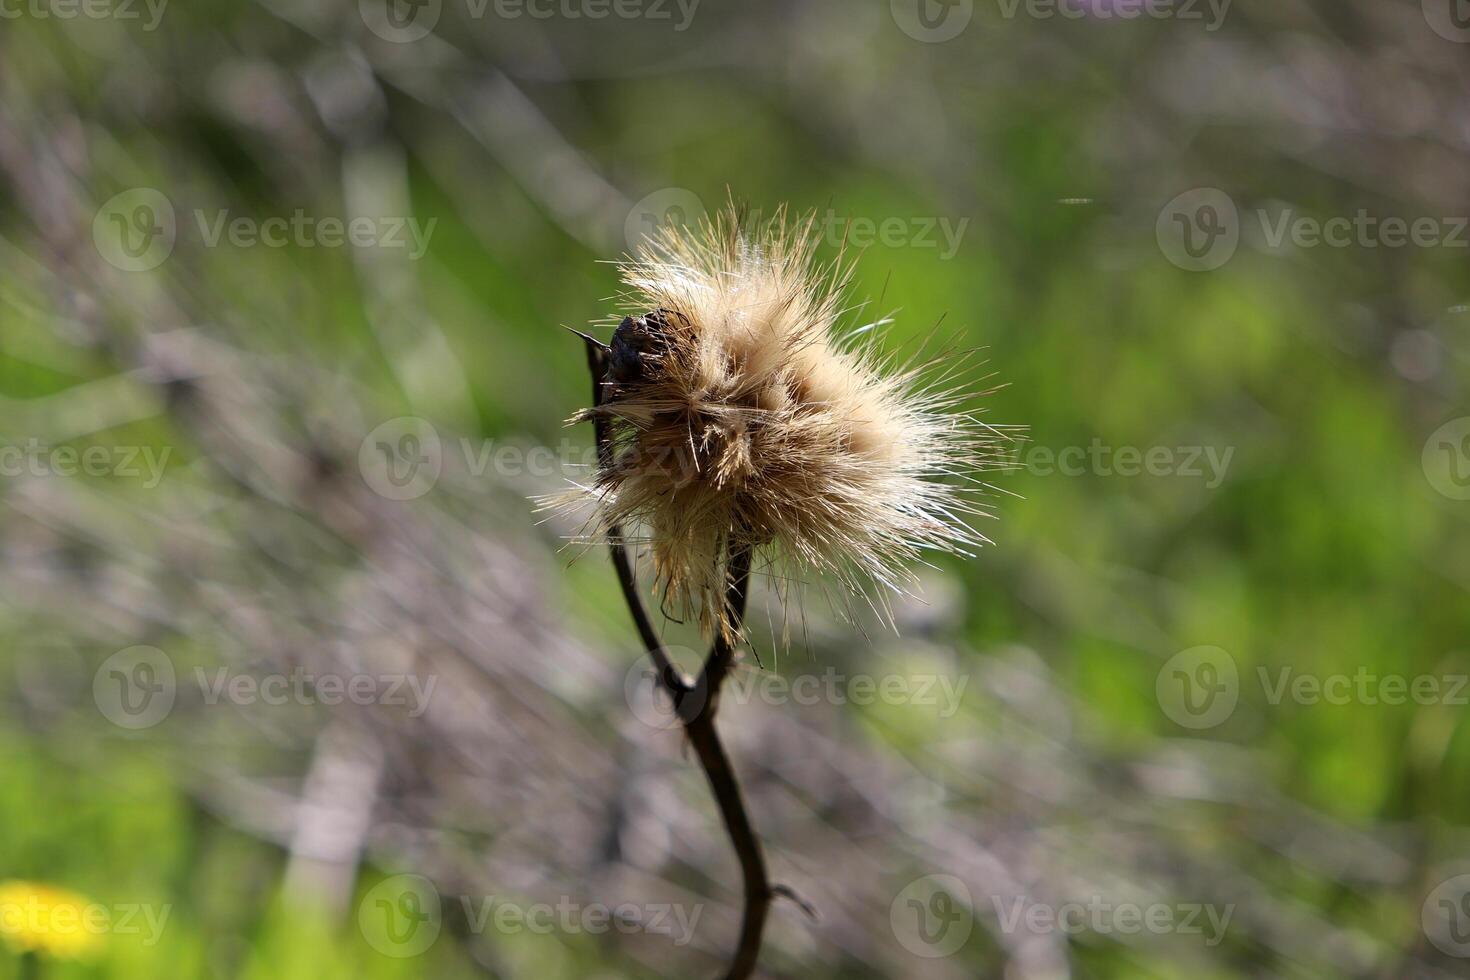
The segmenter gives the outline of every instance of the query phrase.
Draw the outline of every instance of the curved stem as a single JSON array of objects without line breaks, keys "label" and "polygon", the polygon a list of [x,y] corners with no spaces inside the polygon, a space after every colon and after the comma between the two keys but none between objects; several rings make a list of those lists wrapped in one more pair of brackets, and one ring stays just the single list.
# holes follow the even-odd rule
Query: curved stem
[{"label": "curved stem", "polygon": [[[675,705],[686,734],[704,770],[741,869],[744,895],[741,934],[725,980],[744,980],[752,975],[759,954],[765,921],[774,892],[768,877],[762,846],[751,825],[741,790],[714,724],[720,689],[734,662],[735,642],[742,625],[747,601],[751,559],[750,550],[740,549],[727,556],[724,628],[718,633],[696,684],[691,687],[671,661],[655,631],[637,587],[636,578],[621,528],[611,528],[612,558],[622,592],[643,643]],[[593,382],[593,406],[601,405],[605,391],[607,351],[602,345],[584,335]],[[612,449],[609,419],[599,415],[594,418],[599,464],[605,467],[611,463]]]},{"label": "curved stem", "polygon": [[748,591],[750,556],[748,549],[729,555],[725,626],[714,642],[696,689],[706,694],[691,713],[681,713],[688,736],[704,768],[741,866],[744,895],[741,934],[726,980],[742,980],[753,973],[761,944],[763,929],[773,894],[760,841],[750,823],[740,788],[714,726],[720,688],[733,662],[734,647],[729,638],[740,633]]}]

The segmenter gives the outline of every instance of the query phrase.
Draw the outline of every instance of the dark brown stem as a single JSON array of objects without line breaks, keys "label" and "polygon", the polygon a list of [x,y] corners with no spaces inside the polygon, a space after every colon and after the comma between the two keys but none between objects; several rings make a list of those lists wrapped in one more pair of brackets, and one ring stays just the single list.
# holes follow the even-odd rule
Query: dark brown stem
[{"label": "dark brown stem", "polygon": [[745,897],[740,938],[727,976],[728,980],[750,977],[754,970],[761,944],[764,925],[773,894],[760,842],[751,826],[740,789],[714,725],[720,688],[733,662],[734,647],[730,639],[741,630],[748,588],[751,553],[742,549],[729,557],[726,603],[727,621],[715,640],[695,691],[704,693],[703,699],[686,697],[684,704],[693,704],[692,710],[680,712],[687,734],[704,769],[740,863]]},{"label": "dark brown stem", "polygon": [[[741,868],[744,896],[741,934],[725,980],[744,980],[752,975],[759,953],[765,921],[775,891],[769,881],[762,847],[750,823],[739,784],[714,724],[720,689],[734,662],[735,640],[741,630],[747,601],[751,559],[749,550],[739,549],[727,555],[725,615],[697,683],[691,686],[671,661],[658,638],[637,587],[629,551],[620,527],[610,528],[612,558],[623,593],[640,636],[676,709],[709,783]],[[606,391],[607,349],[584,335],[594,386],[594,407],[602,404]],[[599,465],[606,467],[612,462],[610,422],[604,415],[594,416]]]}]

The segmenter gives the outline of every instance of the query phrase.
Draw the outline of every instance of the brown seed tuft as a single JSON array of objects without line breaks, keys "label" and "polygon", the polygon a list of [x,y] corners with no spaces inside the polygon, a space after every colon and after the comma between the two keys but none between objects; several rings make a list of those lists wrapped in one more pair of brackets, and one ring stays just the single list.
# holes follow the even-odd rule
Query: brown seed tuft
[{"label": "brown seed tuft", "polygon": [[594,500],[594,540],[605,540],[613,527],[634,528],[651,549],[657,588],[676,615],[696,613],[707,633],[719,629],[727,555],[744,548],[760,553],[767,568],[781,562],[799,579],[808,573],[830,574],[855,593],[869,580],[900,592],[913,579],[906,567],[926,549],[962,554],[985,540],[967,521],[986,512],[978,504],[975,474],[992,462],[1003,433],[954,410],[969,394],[944,387],[957,362],[935,358],[888,372],[864,330],[842,338],[836,329],[851,269],[841,261],[820,268],[813,260],[813,217],[791,224],[784,212],[763,223],[744,222],[732,209],[695,230],[672,229],[620,266],[632,310],[613,333],[605,404],[578,414],[577,420],[603,415],[612,423],[613,456],[584,492]]}]

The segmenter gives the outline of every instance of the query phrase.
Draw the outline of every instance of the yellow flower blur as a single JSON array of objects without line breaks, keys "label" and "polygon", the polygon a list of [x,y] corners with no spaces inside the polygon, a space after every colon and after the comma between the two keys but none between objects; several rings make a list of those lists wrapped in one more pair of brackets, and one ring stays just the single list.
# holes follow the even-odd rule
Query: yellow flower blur
[{"label": "yellow flower blur", "polygon": [[0,938],[16,952],[36,952],[64,958],[82,958],[99,946],[110,924],[106,909],[78,894],[44,884],[21,881],[0,881]]}]

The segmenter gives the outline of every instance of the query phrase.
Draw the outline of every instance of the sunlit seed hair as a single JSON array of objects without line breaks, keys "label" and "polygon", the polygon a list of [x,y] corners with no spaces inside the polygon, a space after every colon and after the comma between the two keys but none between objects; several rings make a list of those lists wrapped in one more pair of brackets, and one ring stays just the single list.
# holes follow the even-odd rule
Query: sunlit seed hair
[{"label": "sunlit seed hair", "polygon": [[814,262],[814,215],[792,222],[783,210],[767,222],[751,222],[732,209],[696,228],[671,227],[620,266],[629,311],[612,339],[610,380],[601,406],[579,414],[578,421],[602,415],[610,422],[613,451],[584,492],[593,499],[592,540],[605,540],[621,528],[627,540],[648,545],[665,609],[678,618],[696,614],[707,634],[721,628],[727,557],[745,548],[755,553],[757,570],[782,569],[773,582],[799,581],[813,574],[833,577],[849,592],[869,596],[868,582],[902,593],[914,578],[909,566],[926,549],[962,554],[986,540],[968,522],[980,514],[977,473],[995,459],[1002,433],[954,410],[975,393],[948,387],[967,357],[917,358],[898,368],[879,356],[870,337],[874,323],[840,335],[838,325],[852,268],[841,256],[828,266]]}]

